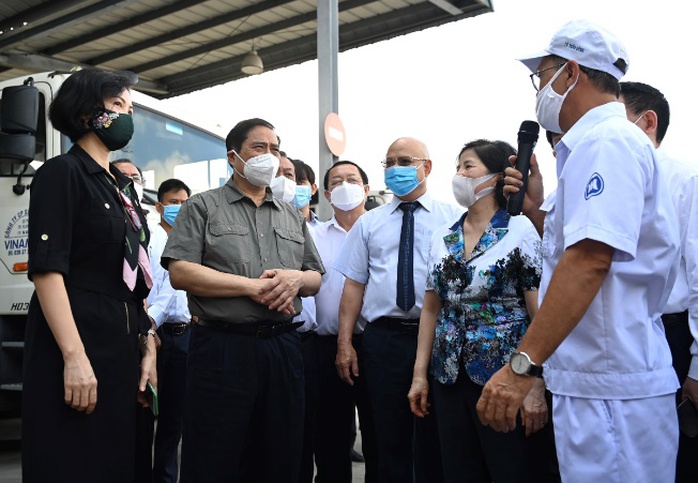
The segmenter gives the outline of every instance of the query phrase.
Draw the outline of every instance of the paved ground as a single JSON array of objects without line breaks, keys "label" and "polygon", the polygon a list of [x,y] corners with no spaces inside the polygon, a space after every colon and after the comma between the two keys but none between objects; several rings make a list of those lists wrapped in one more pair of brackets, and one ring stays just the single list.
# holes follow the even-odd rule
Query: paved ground
[{"label": "paved ground", "polygon": [[[0,482],[5,483],[21,483],[21,461],[20,438],[20,419],[7,419],[5,420],[0,420]],[[361,463],[353,463],[353,483],[362,483],[364,479],[364,465]],[[360,436],[357,440],[356,448],[360,451],[361,447]]]}]

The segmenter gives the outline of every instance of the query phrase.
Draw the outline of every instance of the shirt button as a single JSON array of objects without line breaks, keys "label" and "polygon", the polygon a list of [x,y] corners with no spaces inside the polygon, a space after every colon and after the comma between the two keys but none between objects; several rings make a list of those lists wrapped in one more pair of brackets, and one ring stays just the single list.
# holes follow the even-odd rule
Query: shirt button
[{"label": "shirt button", "polygon": [[264,236],[264,235],[262,232],[260,235],[260,238],[263,238]]},{"label": "shirt button", "polygon": [[104,205],[106,209],[110,209],[110,207],[109,203],[105,203]]},{"label": "shirt button", "polygon": [[269,262],[269,260],[270,259],[266,258],[264,260],[265,264],[267,262]]},{"label": "shirt button", "polygon": [[41,240],[45,241],[49,238],[47,234],[42,234],[41,236]]}]

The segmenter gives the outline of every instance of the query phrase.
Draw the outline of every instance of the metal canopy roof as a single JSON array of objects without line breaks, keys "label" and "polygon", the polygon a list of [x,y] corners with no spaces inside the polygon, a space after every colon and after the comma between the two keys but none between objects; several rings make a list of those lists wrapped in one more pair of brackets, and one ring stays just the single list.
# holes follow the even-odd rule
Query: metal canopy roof
[{"label": "metal canopy roof", "polygon": [[[240,70],[243,57],[254,48],[263,60],[265,72],[317,58],[317,2],[321,0],[4,0],[0,4],[0,81],[37,72],[94,66],[114,70],[131,70],[139,75],[138,89],[160,98],[176,96],[246,76]],[[491,0],[339,0],[339,50],[342,51],[494,10]]]}]

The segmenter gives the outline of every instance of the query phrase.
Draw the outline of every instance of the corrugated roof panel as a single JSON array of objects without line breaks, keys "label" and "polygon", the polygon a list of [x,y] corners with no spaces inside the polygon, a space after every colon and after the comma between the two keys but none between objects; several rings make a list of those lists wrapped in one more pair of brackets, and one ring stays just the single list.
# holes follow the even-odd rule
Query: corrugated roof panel
[{"label": "corrugated roof panel", "polygon": [[[100,11],[90,11],[90,7],[100,7],[100,0],[60,0],[2,0],[0,7],[0,30],[11,19],[16,22],[21,11],[37,20],[27,27],[0,38],[0,75],[0,80],[38,70],[70,68],[75,62],[93,62],[105,68],[138,70],[140,77],[160,87],[171,82],[173,90],[165,95],[179,94],[241,77],[239,65],[241,59],[254,45],[264,60],[267,71],[315,58],[316,9],[318,0],[123,0]],[[450,0],[467,13],[454,17],[426,0],[339,0],[340,51],[492,10],[483,4],[487,0]],[[30,54],[16,57],[15,52]]]}]

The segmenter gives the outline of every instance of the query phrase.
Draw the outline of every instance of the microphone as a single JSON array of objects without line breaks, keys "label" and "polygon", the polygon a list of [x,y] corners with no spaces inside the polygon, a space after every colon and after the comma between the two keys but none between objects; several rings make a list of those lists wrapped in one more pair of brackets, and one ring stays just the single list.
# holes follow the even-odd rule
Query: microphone
[{"label": "microphone", "polygon": [[529,173],[531,157],[538,138],[540,127],[538,123],[534,121],[527,120],[522,122],[518,134],[518,145],[517,158],[515,166],[518,171],[523,175],[522,180],[523,184],[517,193],[510,195],[507,204],[507,210],[510,215],[515,216],[520,214],[527,186],[527,181]]}]

